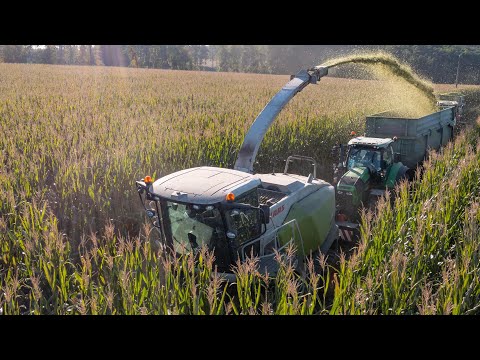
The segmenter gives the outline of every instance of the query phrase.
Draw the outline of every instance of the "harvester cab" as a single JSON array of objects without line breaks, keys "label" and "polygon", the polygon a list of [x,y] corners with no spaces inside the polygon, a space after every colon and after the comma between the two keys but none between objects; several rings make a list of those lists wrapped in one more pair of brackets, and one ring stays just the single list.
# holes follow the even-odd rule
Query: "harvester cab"
[{"label": "harvester cab", "polygon": [[258,256],[260,260],[260,269],[274,275],[278,266],[274,260],[275,250],[282,253],[290,243],[295,244],[299,257],[297,267],[301,271],[303,257],[320,248],[326,252],[337,236],[337,231],[334,219],[335,205],[335,197],[333,187],[324,181],[314,178],[313,174],[307,177],[288,173],[259,174],[255,175],[235,170],[211,167],[199,167],[181,171],[161,178],[154,182],[137,181],[137,187],[147,215],[160,235],[160,246],[165,246],[180,255],[188,251],[197,251],[202,245],[214,252],[216,265],[221,272],[228,273],[239,258],[242,262],[248,256]]},{"label": "harvester cab", "polygon": [[[246,135],[233,169],[203,166],[179,171],[153,181],[149,176],[135,183],[147,215],[159,233],[159,245],[177,254],[193,251],[205,246],[215,254],[215,265],[227,280],[233,280],[232,266],[250,256],[259,256],[260,270],[274,276],[279,268],[274,253],[283,253],[291,243],[296,247],[296,266],[298,271],[304,271],[304,256],[318,250],[326,252],[338,237],[338,228],[335,222],[335,192],[333,186],[322,180],[316,178],[316,163],[313,158],[302,156],[292,156],[287,159],[283,173],[253,174],[253,165],[262,140],[275,118],[289,100],[310,83],[315,83],[328,73],[328,69],[322,66],[299,72],[279,91],[260,113]],[[306,161],[312,164],[314,171],[307,176],[289,173],[288,168],[292,161]]]},{"label": "harvester cab", "polygon": [[137,181],[137,187],[148,217],[153,220],[153,224],[161,236],[160,246],[166,246],[179,254],[189,251],[197,251],[204,245],[211,250],[214,249],[218,267],[222,271],[232,263],[232,249],[264,234],[270,218],[267,208],[260,207],[257,194],[260,180],[252,175],[233,170],[208,167],[199,167],[181,171],[161,178],[154,182]]}]

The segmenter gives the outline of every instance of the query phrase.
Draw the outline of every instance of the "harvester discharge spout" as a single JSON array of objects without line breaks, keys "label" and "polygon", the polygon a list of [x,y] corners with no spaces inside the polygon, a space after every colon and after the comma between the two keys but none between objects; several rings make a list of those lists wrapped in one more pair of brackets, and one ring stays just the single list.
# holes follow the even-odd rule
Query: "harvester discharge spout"
[{"label": "harvester discharge spout", "polygon": [[310,69],[299,71],[296,75],[292,75],[290,80],[272,99],[259,114],[250,128],[241,147],[235,165],[233,169],[249,173],[253,173],[253,165],[262,141],[269,128],[277,116],[284,107],[293,97],[310,83],[315,84],[324,76],[328,75],[328,67],[322,66],[317,66]]}]

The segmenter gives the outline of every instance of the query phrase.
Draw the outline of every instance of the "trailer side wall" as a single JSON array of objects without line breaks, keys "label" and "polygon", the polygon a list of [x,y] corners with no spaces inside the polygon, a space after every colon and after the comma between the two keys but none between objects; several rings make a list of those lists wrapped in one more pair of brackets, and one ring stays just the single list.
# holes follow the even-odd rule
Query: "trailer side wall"
[{"label": "trailer side wall", "polygon": [[394,117],[389,112],[368,116],[366,119],[366,136],[380,138],[392,138],[396,136],[398,140],[392,144],[394,151],[400,153],[401,161],[408,167],[413,168],[425,159],[429,149],[438,149],[446,144],[453,136],[453,128],[455,124],[455,118],[454,107],[450,107],[417,119]]}]

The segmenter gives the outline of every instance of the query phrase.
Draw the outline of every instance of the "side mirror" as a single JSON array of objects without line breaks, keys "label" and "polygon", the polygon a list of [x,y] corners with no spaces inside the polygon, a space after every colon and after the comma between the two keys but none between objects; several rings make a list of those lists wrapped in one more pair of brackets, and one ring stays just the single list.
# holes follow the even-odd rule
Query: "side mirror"
[{"label": "side mirror", "polygon": [[145,183],[142,181],[135,181],[138,193],[142,195],[147,190],[148,190]]},{"label": "side mirror", "polygon": [[401,161],[401,154],[399,153],[394,153],[394,162],[397,163]]},{"label": "side mirror", "polygon": [[270,207],[267,205],[260,205],[260,208],[263,212],[263,217],[266,225],[267,224],[270,222]]}]

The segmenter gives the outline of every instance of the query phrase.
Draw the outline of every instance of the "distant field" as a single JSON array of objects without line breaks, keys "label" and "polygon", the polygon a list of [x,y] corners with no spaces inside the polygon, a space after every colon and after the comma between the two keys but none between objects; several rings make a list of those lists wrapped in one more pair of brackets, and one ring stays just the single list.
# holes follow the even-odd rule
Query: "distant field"
[{"label": "distant field", "polygon": [[[37,239],[49,233],[69,241],[75,254],[82,237],[95,233],[102,236],[109,221],[123,235],[137,235],[145,221],[133,182],[148,174],[155,178],[183,168],[204,165],[231,167],[247,130],[257,115],[276,92],[289,80],[287,76],[155,70],[120,68],[0,64],[0,227],[10,239]],[[331,175],[330,149],[335,143],[347,141],[351,131],[362,132],[364,115],[398,108],[411,101],[406,94],[393,90],[388,82],[327,78],[314,85],[309,86],[289,103],[265,138],[257,158],[256,171],[282,170],[284,159],[291,154],[308,155],[318,159],[321,169],[319,176],[328,180]],[[455,89],[453,85],[439,85],[435,88],[442,92]],[[4,255],[2,271],[9,271]],[[14,251],[4,247],[3,254]]]}]

